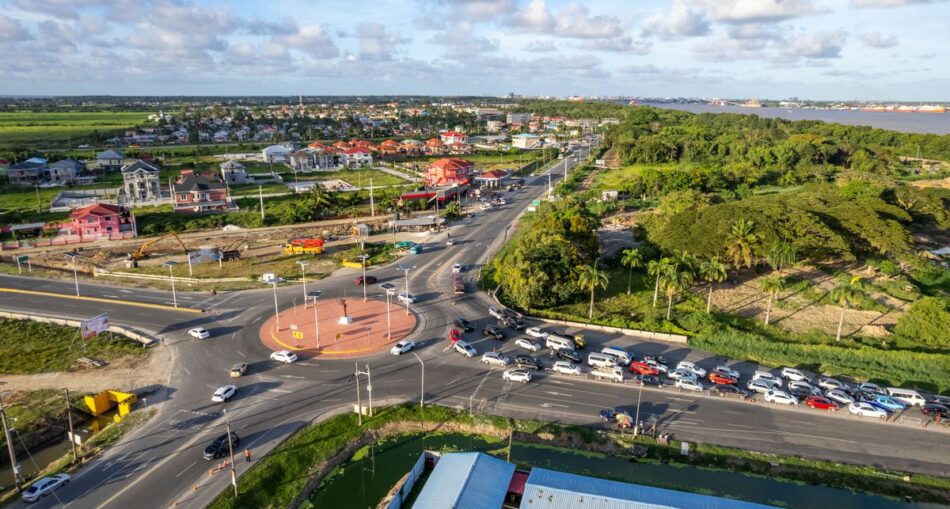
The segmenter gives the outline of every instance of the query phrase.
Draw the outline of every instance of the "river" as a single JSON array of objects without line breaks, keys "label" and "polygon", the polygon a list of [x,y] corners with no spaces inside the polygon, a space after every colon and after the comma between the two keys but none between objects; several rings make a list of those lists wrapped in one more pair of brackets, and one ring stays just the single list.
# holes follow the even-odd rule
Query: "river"
[{"label": "river", "polygon": [[885,129],[913,133],[950,134],[950,113],[884,112],[873,112],[854,110],[810,109],[795,108],[791,109],[768,107],[752,108],[736,106],[717,106],[699,103],[643,103],[647,105],[662,108],[682,110],[697,113],[726,113],[755,114],[761,117],[794,120],[818,120],[826,122],[860,126],[868,126]]},{"label": "river", "polygon": [[[835,488],[783,481],[727,471],[647,462],[634,463],[621,458],[579,453],[531,444],[515,443],[512,449],[511,461],[540,467],[661,487],[695,492],[793,508],[816,508],[816,499],[821,501],[820,506],[838,509],[938,509],[947,507],[938,504],[908,503],[881,496]],[[374,446],[370,452],[336,470],[310,498],[311,508],[358,509],[373,508],[399,479],[411,468],[424,449],[439,451],[461,451],[502,452],[507,444],[504,440],[486,439],[465,435],[448,434],[429,436],[417,435],[393,439]]]}]

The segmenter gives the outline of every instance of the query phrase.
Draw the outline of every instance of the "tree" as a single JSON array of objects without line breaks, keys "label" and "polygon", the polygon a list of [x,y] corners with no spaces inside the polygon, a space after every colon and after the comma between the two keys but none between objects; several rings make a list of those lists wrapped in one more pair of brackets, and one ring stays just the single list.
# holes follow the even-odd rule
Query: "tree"
[{"label": "tree", "polygon": [[656,278],[655,288],[654,293],[652,306],[655,308],[657,302],[661,277],[667,273],[673,266],[672,259],[664,257],[659,260],[651,260],[647,265],[648,274]]},{"label": "tree", "polygon": [[916,344],[922,344],[932,348],[945,349],[950,345],[950,337],[947,333],[950,328],[950,301],[936,297],[922,297],[914,302],[907,311],[897,321],[894,334]]},{"label": "tree", "polygon": [[642,254],[639,249],[631,248],[623,251],[622,253],[621,264],[625,266],[629,267],[629,275],[628,280],[627,295],[631,295],[632,279],[632,274],[634,269],[642,266]]},{"label": "tree", "polygon": [[453,201],[447,204],[443,212],[443,216],[448,220],[457,219],[461,217],[461,207],[457,201]]},{"label": "tree", "polygon": [[713,257],[702,262],[699,267],[699,273],[702,279],[709,284],[709,290],[707,300],[706,312],[709,314],[711,310],[711,300],[715,283],[723,283],[727,278],[727,270],[725,265],[721,263],[718,257]]},{"label": "tree", "polygon": [[693,283],[693,273],[689,270],[683,270],[674,265],[666,271],[662,280],[662,284],[668,299],[668,303],[666,319],[670,321],[673,298],[677,292],[687,289]]},{"label": "tree", "polygon": [[793,265],[797,262],[797,253],[794,247],[788,242],[781,240],[775,240],[771,245],[766,255],[766,259],[772,269],[778,271],[781,276],[784,270]]},{"label": "tree", "polygon": [[727,236],[726,254],[730,259],[734,267],[738,269],[743,266],[750,268],[754,265],[754,252],[761,238],[753,231],[755,222],[740,217],[732,226]]},{"label": "tree", "polygon": [[606,289],[608,282],[608,278],[606,273],[597,269],[596,265],[588,265],[580,267],[578,277],[578,283],[581,288],[590,291],[590,303],[588,321],[592,320],[592,316],[594,307],[595,291],[597,288]]},{"label": "tree", "polygon": [[771,311],[774,298],[778,293],[785,289],[786,283],[784,277],[773,275],[763,279],[761,284],[764,291],[766,291],[768,295],[768,299],[766,313],[764,321],[765,325],[769,324]]},{"label": "tree", "polygon": [[848,284],[836,287],[831,293],[831,298],[841,306],[841,311],[836,336],[836,341],[840,341],[843,324],[844,314],[849,305],[858,301],[866,293],[862,279],[858,276],[853,276],[850,280]]}]

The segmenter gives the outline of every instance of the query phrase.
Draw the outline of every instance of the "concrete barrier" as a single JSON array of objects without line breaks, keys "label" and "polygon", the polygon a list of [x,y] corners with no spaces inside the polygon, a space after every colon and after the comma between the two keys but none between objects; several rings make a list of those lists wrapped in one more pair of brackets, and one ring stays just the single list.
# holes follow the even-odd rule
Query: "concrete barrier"
[{"label": "concrete barrier", "polygon": [[[168,282],[170,278],[166,275],[162,275],[141,273],[133,273],[117,271],[111,271],[97,268],[94,272],[94,277],[115,277],[146,280],[164,281]],[[249,281],[249,277],[217,278],[197,278],[191,277],[175,276],[174,281],[182,283],[213,283],[244,282]]]},{"label": "concrete barrier", "polygon": [[[5,318],[17,320],[28,320],[42,323],[46,323],[78,328],[80,327],[82,321],[32,314],[4,311],[0,311],[0,318]],[[156,346],[161,340],[150,335],[124,326],[116,325],[110,325],[108,331],[121,335],[138,342],[147,347]]]}]

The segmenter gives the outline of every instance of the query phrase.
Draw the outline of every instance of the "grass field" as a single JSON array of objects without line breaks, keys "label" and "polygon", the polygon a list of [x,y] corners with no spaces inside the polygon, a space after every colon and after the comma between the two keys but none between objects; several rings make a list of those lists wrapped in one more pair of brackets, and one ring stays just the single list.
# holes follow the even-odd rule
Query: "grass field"
[{"label": "grass field", "polygon": [[145,123],[150,112],[114,112],[110,111],[92,112],[58,112],[54,113],[20,111],[16,112],[0,112],[0,147],[22,146],[26,147],[43,148],[68,142],[68,144],[76,144],[85,142],[88,135],[95,131],[103,135],[110,135],[114,132]]},{"label": "grass field", "polygon": [[[369,178],[373,178],[373,186],[381,186],[402,185],[408,182],[404,179],[379,170],[368,168],[362,168],[360,169],[348,169],[332,171],[325,171],[306,173],[298,173],[296,178],[300,181],[317,180],[327,180],[338,179],[343,180],[357,187],[369,187]],[[289,183],[294,181],[294,174],[291,172],[280,173],[284,181]]]},{"label": "grass field", "polygon": [[73,367],[79,357],[84,356],[107,361],[126,356],[143,356],[148,353],[140,344],[110,333],[102,334],[96,337],[83,341],[78,338],[78,330],[70,327],[27,321],[0,319],[0,328],[5,332],[0,342],[0,374],[29,374],[65,371]]}]

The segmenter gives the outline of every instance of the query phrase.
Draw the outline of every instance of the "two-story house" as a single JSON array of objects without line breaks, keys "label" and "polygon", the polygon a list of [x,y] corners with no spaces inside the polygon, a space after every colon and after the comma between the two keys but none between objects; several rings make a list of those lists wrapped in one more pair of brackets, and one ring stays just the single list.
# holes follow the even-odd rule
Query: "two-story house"
[{"label": "two-story house", "polygon": [[48,177],[49,168],[47,163],[47,159],[39,157],[34,157],[10,166],[9,166],[6,173],[9,181],[11,185],[22,186],[34,186],[45,182]]},{"label": "two-story house", "polygon": [[229,196],[227,186],[216,175],[210,174],[204,175],[190,170],[182,170],[178,179],[172,186],[174,209],[175,213],[224,212],[238,209]]},{"label": "two-story house", "polygon": [[467,160],[456,158],[442,158],[431,163],[425,170],[425,183],[427,187],[437,187],[459,185],[467,183],[474,172],[474,163]]},{"label": "two-story house", "polygon": [[229,185],[233,185],[251,183],[253,179],[249,179],[244,165],[237,161],[232,159],[224,162],[220,164],[221,177],[223,181]]},{"label": "two-story house", "polygon": [[98,203],[74,209],[70,213],[70,222],[63,225],[68,227],[74,235],[78,235],[80,239],[89,240],[117,238],[127,238],[134,235],[134,228],[129,210],[125,207],[109,204]]},{"label": "two-story house", "polygon": [[76,181],[85,174],[87,169],[85,163],[72,159],[64,159],[51,164],[49,167],[49,182],[52,184],[62,184],[62,185],[79,183]]},{"label": "two-story house", "polygon": [[159,201],[164,198],[160,178],[160,170],[154,166],[141,160],[137,160],[125,166],[120,169],[124,180],[123,191],[126,203],[132,204]]},{"label": "two-story house", "polygon": [[370,166],[373,161],[372,155],[370,151],[362,148],[353,147],[340,151],[338,156],[340,165],[349,168],[356,168]]},{"label": "two-story house", "polygon": [[97,166],[100,171],[117,171],[123,168],[124,155],[114,150],[110,149],[97,153],[96,158]]}]

